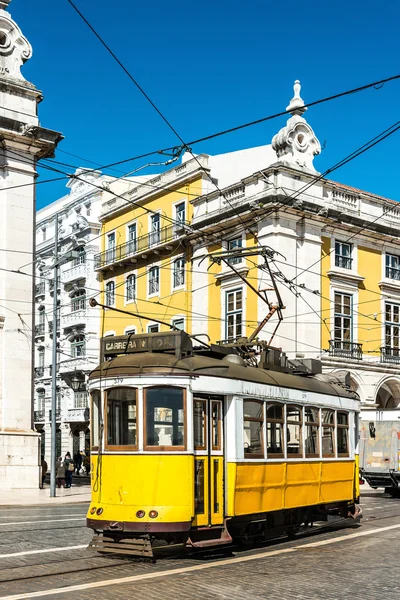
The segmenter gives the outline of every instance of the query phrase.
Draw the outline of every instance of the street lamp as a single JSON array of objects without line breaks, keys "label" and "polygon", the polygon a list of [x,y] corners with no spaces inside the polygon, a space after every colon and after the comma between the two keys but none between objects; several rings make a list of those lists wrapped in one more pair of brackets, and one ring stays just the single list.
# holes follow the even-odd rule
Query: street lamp
[{"label": "street lamp", "polygon": [[78,377],[78,374],[76,370],[75,371],[73,376],[69,378],[68,385],[72,388],[73,392],[86,391],[86,385],[84,379],[82,381],[82,377]]}]

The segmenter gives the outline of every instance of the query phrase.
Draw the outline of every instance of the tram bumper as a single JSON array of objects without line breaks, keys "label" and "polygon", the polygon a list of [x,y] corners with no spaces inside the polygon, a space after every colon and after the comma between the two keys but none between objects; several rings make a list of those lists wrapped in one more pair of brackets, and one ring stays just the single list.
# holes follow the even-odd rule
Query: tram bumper
[{"label": "tram bumper", "polygon": [[87,518],[86,522],[88,527],[97,531],[135,533],[151,534],[158,533],[172,533],[188,531],[192,526],[191,521],[185,522],[131,522],[93,519]]}]

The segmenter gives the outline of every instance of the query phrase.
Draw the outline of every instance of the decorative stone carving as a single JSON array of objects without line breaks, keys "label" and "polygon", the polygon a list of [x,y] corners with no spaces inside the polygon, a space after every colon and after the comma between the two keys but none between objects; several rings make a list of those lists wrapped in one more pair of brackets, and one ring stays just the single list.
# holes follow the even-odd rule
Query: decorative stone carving
[{"label": "decorative stone carving", "polygon": [[20,70],[22,65],[32,56],[32,48],[29,42],[23,35],[19,27],[11,18],[10,14],[5,12],[11,0],[0,0],[0,77],[17,80],[26,81],[22,75]]},{"label": "decorative stone carving", "polygon": [[313,130],[307,122],[302,116],[306,109],[304,102],[300,95],[301,88],[300,83],[297,79],[294,85],[294,96],[286,109],[292,116],[288,119],[287,123],[272,140],[272,146],[276,153],[279,160],[278,162],[315,173],[316,171],[313,165],[314,156],[321,153],[321,146],[319,141],[315,135]]},{"label": "decorative stone carving", "polygon": [[71,176],[70,180],[67,185],[70,189],[70,196],[80,196],[87,193],[91,191],[95,191],[96,187],[93,185],[97,179],[101,176],[101,172],[97,171],[90,170],[82,168],[76,170],[75,174]]}]

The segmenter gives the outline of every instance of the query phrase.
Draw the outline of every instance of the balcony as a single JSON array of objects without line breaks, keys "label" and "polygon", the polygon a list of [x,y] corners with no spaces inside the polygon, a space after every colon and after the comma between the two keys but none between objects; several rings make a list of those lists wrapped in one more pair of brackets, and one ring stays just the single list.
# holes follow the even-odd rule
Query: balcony
[{"label": "balcony", "polygon": [[362,360],[362,344],[349,342],[344,340],[329,340],[329,356],[340,358],[353,359],[358,360]]},{"label": "balcony", "polygon": [[93,369],[96,359],[91,361],[88,357],[84,356],[79,356],[81,357],[74,358],[60,362],[59,368],[60,374],[70,373],[76,370],[90,371]]},{"label": "balcony", "polygon": [[45,296],[45,282],[41,282],[38,284],[36,284],[35,289],[35,294],[36,298],[40,297],[41,296]]},{"label": "balcony", "polygon": [[89,409],[87,406],[86,408],[82,407],[83,408],[73,408],[68,410],[67,419],[70,422],[89,422]]},{"label": "balcony", "polygon": [[40,422],[44,422],[45,420],[45,410],[36,410],[38,411],[34,411],[34,421],[35,423]]},{"label": "balcony", "polygon": [[44,367],[38,367],[34,368],[34,376],[35,378],[39,378],[43,377],[44,373]]},{"label": "balcony", "polygon": [[75,326],[82,326],[86,325],[87,319],[87,307],[79,309],[61,316],[61,327],[64,328]]},{"label": "balcony", "polygon": [[87,264],[84,262],[73,266],[65,270],[62,275],[62,279],[64,284],[71,283],[78,280],[86,279],[87,275]]},{"label": "balcony", "polygon": [[40,323],[36,325],[35,326],[35,337],[44,337],[45,333],[45,323]]},{"label": "balcony", "polygon": [[95,269],[99,270],[107,267],[112,264],[131,259],[133,257],[145,253],[150,250],[154,249],[172,242],[184,236],[187,224],[185,221],[182,225],[175,224],[139,237],[135,240],[131,240],[126,243],[104,251],[95,256]]},{"label": "balcony", "polygon": [[383,363],[396,364],[400,364],[400,348],[393,348],[386,346],[380,348],[380,362]]}]

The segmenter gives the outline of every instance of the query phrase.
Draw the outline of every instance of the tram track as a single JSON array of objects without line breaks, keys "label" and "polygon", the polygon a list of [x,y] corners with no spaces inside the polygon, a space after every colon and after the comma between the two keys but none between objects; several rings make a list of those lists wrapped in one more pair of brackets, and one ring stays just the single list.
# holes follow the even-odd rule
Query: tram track
[{"label": "tram track", "polygon": [[[164,569],[171,565],[171,561],[179,560],[186,561],[189,565],[193,560],[205,562],[223,560],[234,553],[239,556],[244,552],[257,552],[278,547],[286,548],[288,543],[295,544],[309,538],[316,538],[330,532],[335,534],[346,529],[353,529],[360,528],[363,522],[368,528],[379,529],[379,523],[392,519],[400,519],[400,500],[398,505],[388,498],[380,497],[379,501],[385,502],[385,508],[377,507],[377,511],[390,514],[364,514],[364,518],[361,523],[350,520],[322,523],[300,531],[290,539],[286,534],[267,540],[254,541],[248,544],[234,543],[214,548],[188,549],[176,544],[154,547],[155,558],[153,562],[158,562],[158,568]],[[117,554],[98,554],[89,550],[82,549],[77,556],[68,556],[66,561],[61,557],[40,562],[34,560],[28,564],[12,564],[5,566],[3,562],[0,574],[0,600],[3,594],[2,586],[20,583],[29,586],[36,581],[48,581],[53,585],[58,578],[68,577],[72,580],[85,574],[85,578],[90,579],[90,573],[101,572],[101,577],[106,579],[117,577],[128,568],[140,565],[140,570],[146,570],[156,568],[149,560],[127,556],[122,557]],[[68,527],[46,528],[46,531],[53,531],[82,528],[84,526],[75,525]],[[368,501],[361,506],[375,510]],[[64,549],[68,553],[68,546]],[[15,533],[24,533],[19,530]]]},{"label": "tram track", "polygon": [[[347,520],[343,523],[330,523],[318,525],[299,532],[292,539],[285,535],[265,541],[254,542],[247,544],[234,543],[219,547],[198,549],[194,548],[184,548],[180,545],[155,546],[153,549],[156,555],[152,561],[138,557],[127,556],[123,558],[117,554],[97,554],[91,551],[88,555],[84,549],[81,555],[74,558],[68,557],[68,564],[76,564],[83,561],[102,561],[99,565],[77,567],[64,569],[52,570],[51,567],[59,564],[61,560],[50,560],[45,563],[3,567],[0,573],[0,586],[12,582],[26,582],[60,576],[66,576],[79,573],[88,573],[103,570],[107,573],[110,569],[130,565],[148,565],[160,560],[193,559],[214,560],[223,559],[235,552],[239,553],[251,551],[263,550],[288,543],[316,537],[331,532],[338,532],[347,529],[358,529],[362,525],[358,522]],[[375,527],[378,522],[388,519],[395,519],[400,517],[400,511],[396,513],[375,518],[368,522],[368,526]],[[17,577],[15,571],[34,569],[35,573]],[[4,570],[8,572],[9,577],[2,579],[1,574]],[[51,568],[50,572],[40,573],[36,571]]]}]

